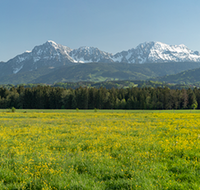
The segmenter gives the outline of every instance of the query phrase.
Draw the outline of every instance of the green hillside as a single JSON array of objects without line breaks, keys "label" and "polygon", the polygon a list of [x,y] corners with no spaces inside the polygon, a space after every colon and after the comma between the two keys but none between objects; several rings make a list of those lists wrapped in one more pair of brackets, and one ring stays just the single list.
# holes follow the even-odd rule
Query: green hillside
[{"label": "green hillside", "polygon": [[188,69],[200,67],[200,63],[163,63],[141,64],[137,64],[115,63],[87,63],[89,64],[84,64],[67,67],[65,66],[50,73],[37,78],[37,79],[30,81],[30,83],[43,83],[52,84],[58,82],[67,82],[88,81],[94,81],[119,80],[146,80],[153,77],[162,76],[169,74],[174,74]]},{"label": "green hillside", "polygon": [[0,84],[24,84],[22,83],[26,84],[30,82],[30,81],[35,79],[41,76],[49,73],[55,71],[55,69],[51,69],[47,67],[42,67],[42,68],[32,71],[24,72],[20,72],[16,74],[9,75],[1,77],[0,78]]},{"label": "green hillside", "polygon": [[194,69],[181,72],[177,74],[165,76],[163,77],[158,77],[153,79],[153,80],[158,81],[169,83],[184,84],[196,84],[200,83],[200,68],[196,68],[198,69]]},{"label": "green hillside", "polygon": [[52,69],[45,67],[32,71],[14,74],[6,76],[0,78],[0,84],[15,84],[40,83],[52,84],[60,82],[70,82],[87,81],[98,82],[102,81],[129,80],[147,80],[151,78],[159,77],[167,75],[175,74],[189,69],[200,68],[200,63],[189,63],[183,62],[185,63],[158,63],[138,64],[116,63],[98,63],[78,64],[70,66],[64,66]]}]

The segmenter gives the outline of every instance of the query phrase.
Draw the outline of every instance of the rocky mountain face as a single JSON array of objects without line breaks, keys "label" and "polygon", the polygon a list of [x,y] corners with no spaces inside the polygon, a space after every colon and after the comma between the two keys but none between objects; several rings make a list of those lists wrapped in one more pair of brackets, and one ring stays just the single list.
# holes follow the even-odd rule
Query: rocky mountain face
[{"label": "rocky mountain face", "polygon": [[84,46],[77,49],[72,50],[69,54],[73,60],[73,62],[77,63],[81,63],[98,62],[113,62],[111,58],[112,56],[112,54],[102,51],[97,48],[92,47],[88,47]]},{"label": "rocky mountain face", "polygon": [[200,60],[200,56],[199,52],[195,51],[195,52],[189,49],[184,45],[169,45],[159,42],[146,42],[139,45],[134,49],[134,48],[127,51],[125,51],[118,53],[113,56],[112,57],[113,61],[117,62],[136,63],[153,63],[172,62],[199,62]]},{"label": "rocky mountain face", "polygon": [[5,75],[11,74],[15,74],[19,72],[31,71],[45,66],[54,67],[63,66],[61,65],[69,64],[73,62],[73,59],[69,56],[69,52],[73,51],[69,48],[61,45],[59,45],[52,41],[48,41],[42,45],[34,47],[33,51],[28,52],[24,52],[24,53],[15,57],[7,62],[2,64],[0,62],[0,68],[2,65],[2,73],[0,73],[0,76]]},{"label": "rocky mountain face", "polygon": [[47,41],[47,42],[39,46],[34,47],[33,51],[26,52],[11,59],[7,62],[0,62],[0,77],[7,75],[36,70],[43,67],[51,68],[55,68],[60,66],[73,64],[94,62],[105,63],[113,63],[115,62],[122,63],[120,62],[134,64],[151,63],[174,62],[200,62],[200,56],[199,52],[190,50],[184,45],[169,45],[159,42],[146,42],[139,45],[135,48],[125,51],[120,52],[113,55],[113,54],[102,51],[97,48],[91,47],[81,47],[77,49],[72,49],[68,47],[58,44],[52,41]]}]

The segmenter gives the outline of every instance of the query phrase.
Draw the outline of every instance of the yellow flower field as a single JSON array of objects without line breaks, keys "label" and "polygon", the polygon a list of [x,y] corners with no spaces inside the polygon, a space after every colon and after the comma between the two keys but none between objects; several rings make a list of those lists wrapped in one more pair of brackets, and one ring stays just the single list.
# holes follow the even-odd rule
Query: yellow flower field
[{"label": "yellow flower field", "polygon": [[75,189],[79,190],[100,189],[176,189],[200,189],[200,114],[196,113],[123,113],[109,112],[105,113],[101,112],[54,112],[48,113],[28,111],[27,113],[19,112],[0,112],[0,189],[38,189],[55,189],[59,190],[64,189]]}]

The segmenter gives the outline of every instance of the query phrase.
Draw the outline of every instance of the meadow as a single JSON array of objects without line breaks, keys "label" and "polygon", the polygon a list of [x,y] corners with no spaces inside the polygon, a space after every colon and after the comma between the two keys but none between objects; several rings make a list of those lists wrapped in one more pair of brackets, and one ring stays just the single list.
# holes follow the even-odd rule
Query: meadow
[{"label": "meadow", "polygon": [[65,189],[76,190],[101,190],[130,189],[142,189],[146,190],[163,189],[179,190],[184,189],[200,189],[200,111],[196,110],[178,111],[143,111],[107,110],[103,111],[99,110],[59,110],[17,110],[13,113],[8,110],[0,110],[0,189],[18,190],[29,189],[45,190],[54,189],[61,190]]}]

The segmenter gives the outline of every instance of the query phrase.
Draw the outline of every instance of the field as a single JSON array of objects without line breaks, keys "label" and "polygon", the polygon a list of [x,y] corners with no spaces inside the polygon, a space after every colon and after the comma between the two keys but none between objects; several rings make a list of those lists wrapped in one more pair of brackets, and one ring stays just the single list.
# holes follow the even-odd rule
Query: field
[{"label": "field", "polygon": [[42,189],[46,190],[51,189],[95,190],[134,189],[150,190],[159,189],[183,190],[195,189],[200,189],[200,112],[195,110],[181,111],[116,111],[111,110],[94,112],[94,110],[87,111],[65,110],[17,110],[13,113],[6,110],[0,110],[0,189],[20,190],[25,189]]}]

